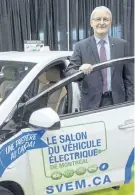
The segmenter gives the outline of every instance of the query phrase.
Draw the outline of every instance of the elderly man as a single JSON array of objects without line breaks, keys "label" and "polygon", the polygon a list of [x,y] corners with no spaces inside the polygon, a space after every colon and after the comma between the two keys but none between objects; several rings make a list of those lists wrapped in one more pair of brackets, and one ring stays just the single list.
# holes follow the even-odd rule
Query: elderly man
[{"label": "elderly man", "polygon": [[[112,37],[107,34],[111,26],[112,20],[112,13],[107,7],[101,6],[95,8],[92,13],[90,19],[90,24],[94,31],[94,35],[77,43],[76,43],[75,47],[74,52],[71,58],[71,64],[72,66],[72,61],[81,67],[78,69],[84,72],[85,76],[82,81],[81,98],[81,109],[84,110],[93,109],[104,106],[116,104],[126,101],[133,101],[133,79],[131,75],[132,70],[130,65],[123,64],[110,68],[106,68],[101,71],[92,72],[92,65],[98,63],[117,58],[124,57],[128,56],[127,51],[127,46],[126,41],[121,39]],[[71,75],[77,71],[74,69],[70,69],[67,73],[67,75]]]}]

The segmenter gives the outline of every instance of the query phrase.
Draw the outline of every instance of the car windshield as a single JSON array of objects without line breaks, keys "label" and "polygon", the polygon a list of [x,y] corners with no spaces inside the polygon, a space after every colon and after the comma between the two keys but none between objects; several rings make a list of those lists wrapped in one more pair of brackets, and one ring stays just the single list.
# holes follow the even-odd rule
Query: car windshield
[{"label": "car windshield", "polygon": [[25,62],[7,61],[0,61],[0,105],[9,95],[16,87],[21,81],[28,73],[32,68],[35,64],[33,63]]}]

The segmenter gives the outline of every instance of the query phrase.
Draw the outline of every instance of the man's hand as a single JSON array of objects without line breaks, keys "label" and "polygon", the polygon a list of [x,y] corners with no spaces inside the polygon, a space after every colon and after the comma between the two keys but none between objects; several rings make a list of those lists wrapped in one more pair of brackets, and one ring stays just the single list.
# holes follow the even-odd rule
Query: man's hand
[{"label": "man's hand", "polygon": [[84,74],[88,74],[93,70],[93,66],[90,64],[84,64],[80,66],[79,70],[81,70]]}]

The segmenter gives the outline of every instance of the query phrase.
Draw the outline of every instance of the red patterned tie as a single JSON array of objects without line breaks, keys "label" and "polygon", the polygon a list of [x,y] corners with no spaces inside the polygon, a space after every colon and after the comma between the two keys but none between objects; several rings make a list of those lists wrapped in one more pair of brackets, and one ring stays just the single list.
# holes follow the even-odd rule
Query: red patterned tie
[{"label": "red patterned tie", "polygon": [[[100,61],[103,62],[107,61],[106,53],[104,43],[105,45],[105,41],[104,40],[100,40],[101,47],[100,48]],[[108,92],[107,87],[107,68],[103,69],[102,68],[103,82],[103,92],[104,94],[107,90]]]}]

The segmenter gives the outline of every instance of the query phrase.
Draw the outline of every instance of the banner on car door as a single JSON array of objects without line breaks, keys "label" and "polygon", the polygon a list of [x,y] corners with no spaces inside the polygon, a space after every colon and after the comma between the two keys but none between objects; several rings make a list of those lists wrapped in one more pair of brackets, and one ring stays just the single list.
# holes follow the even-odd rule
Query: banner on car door
[{"label": "banner on car door", "polygon": [[77,126],[67,127],[60,130],[59,131],[47,132],[43,139],[46,140],[48,147],[44,149],[45,167],[46,184],[49,184],[46,188],[46,194],[50,194],[68,191],[75,190],[83,188],[89,188],[93,186],[101,185],[106,184],[111,184],[111,179],[109,175],[105,174],[109,167],[108,162],[102,161],[101,157],[106,150],[107,152],[107,138],[105,125],[103,121],[94,123]]}]

